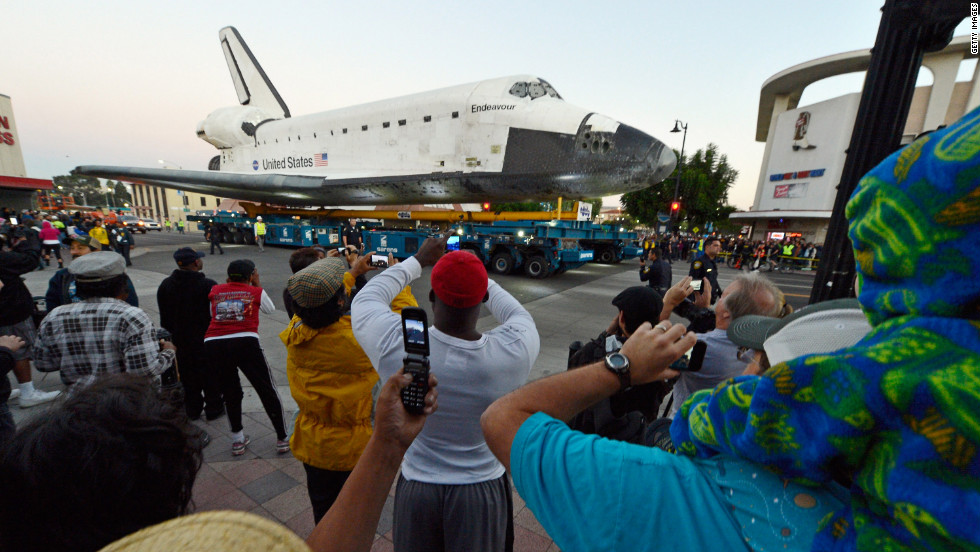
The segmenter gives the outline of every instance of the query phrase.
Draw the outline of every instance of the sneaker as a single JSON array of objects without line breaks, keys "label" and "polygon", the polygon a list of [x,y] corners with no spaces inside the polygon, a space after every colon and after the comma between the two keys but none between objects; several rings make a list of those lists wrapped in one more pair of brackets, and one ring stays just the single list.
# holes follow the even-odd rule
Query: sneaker
[{"label": "sneaker", "polygon": [[245,435],[243,441],[236,441],[232,443],[232,456],[239,456],[244,454],[247,446],[250,442],[250,439],[248,435]]},{"label": "sneaker", "polygon": [[19,389],[13,389],[10,394],[8,398],[8,402],[10,400],[14,400],[19,398],[21,394],[21,390]]},{"label": "sneaker", "polygon": [[212,440],[210,436],[206,431],[202,431],[200,437],[201,447],[202,449],[206,447],[210,444]]},{"label": "sneaker", "polygon": [[276,445],[276,452],[279,454],[284,454],[290,452],[290,445],[288,437],[287,439],[277,440]]},{"label": "sneaker", "polygon": [[27,408],[36,406],[56,399],[61,393],[61,391],[54,391],[48,392],[36,390],[30,395],[26,395],[22,394],[20,397],[19,404],[20,408]]}]

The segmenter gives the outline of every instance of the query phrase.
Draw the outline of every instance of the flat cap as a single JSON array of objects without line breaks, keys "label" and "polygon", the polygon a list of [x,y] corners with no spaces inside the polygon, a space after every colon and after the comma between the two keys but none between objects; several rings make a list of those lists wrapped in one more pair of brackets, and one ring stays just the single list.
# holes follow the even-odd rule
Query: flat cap
[{"label": "flat cap", "polygon": [[343,261],[336,257],[330,257],[318,261],[310,265],[291,276],[288,281],[287,288],[290,295],[297,304],[304,308],[312,308],[325,304],[343,285],[343,276],[346,271]]},{"label": "flat cap", "polygon": [[94,250],[98,250],[99,246],[92,237],[87,234],[83,234],[73,233],[70,237],[70,241],[76,242],[82,245],[90,248]]},{"label": "flat cap", "polygon": [[125,273],[125,259],[117,253],[106,251],[97,251],[80,257],[72,261],[68,268],[69,272],[74,275],[77,281],[84,282],[96,282],[109,280]]}]

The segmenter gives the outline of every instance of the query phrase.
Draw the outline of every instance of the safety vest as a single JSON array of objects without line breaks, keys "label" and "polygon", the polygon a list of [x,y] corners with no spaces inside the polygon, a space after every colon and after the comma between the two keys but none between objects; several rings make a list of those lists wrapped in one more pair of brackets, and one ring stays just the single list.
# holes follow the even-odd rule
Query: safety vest
[{"label": "safety vest", "polygon": [[792,256],[793,246],[791,245],[784,245],[782,249],[783,255],[786,256]]},{"label": "safety vest", "polygon": [[264,223],[262,222],[256,222],[254,227],[255,229],[255,234],[259,236],[265,235],[266,233],[266,228]]}]

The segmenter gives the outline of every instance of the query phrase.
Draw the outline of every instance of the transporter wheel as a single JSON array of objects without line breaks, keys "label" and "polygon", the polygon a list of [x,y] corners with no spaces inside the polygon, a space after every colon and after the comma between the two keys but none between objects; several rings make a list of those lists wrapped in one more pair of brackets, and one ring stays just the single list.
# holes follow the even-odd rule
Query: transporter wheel
[{"label": "transporter wheel", "polygon": [[491,264],[491,269],[498,274],[509,274],[514,267],[514,262],[513,258],[509,253],[503,252],[504,253],[499,253],[493,256]]},{"label": "transporter wheel", "polygon": [[242,232],[244,240],[247,245],[254,245],[256,244],[254,234],[250,232]]},{"label": "transporter wheel", "polygon": [[244,244],[245,240],[243,233],[244,232],[238,231],[237,231],[233,233],[233,243],[238,244]]},{"label": "transporter wheel", "polygon": [[615,259],[615,254],[613,250],[609,248],[603,248],[596,253],[596,258],[597,262],[605,264],[611,264]]},{"label": "transporter wheel", "polygon": [[524,272],[528,277],[537,278],[543,278],[548,275],[549,267],[545,258],[540,256],[532,256],[525,261],[524,266]]}]

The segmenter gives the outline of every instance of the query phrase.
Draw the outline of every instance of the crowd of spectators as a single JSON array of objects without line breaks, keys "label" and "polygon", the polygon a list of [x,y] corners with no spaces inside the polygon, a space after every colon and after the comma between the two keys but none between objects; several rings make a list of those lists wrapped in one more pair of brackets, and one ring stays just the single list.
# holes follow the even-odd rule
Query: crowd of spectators
[{"label": "crowd of spectators", "polygon": [[[271,305],[252,261],[232,261],[223,284],[204,279],[197,251],[177,250],[175,278],[195,300],[180,317],[194,317],[199,327],[179,340],[201,340],[207,363],[194,368],[215,375],[233,434],[232,455],[249,445],[241,424],[239,369],[252,381],[277,432],[276,452],[291,452],[304,463],[317,525],[305,544],[273,524],[242,514],[189,514],[192,487],[208,440],[189,421],[214,404],[201,380],[186,389],[193,401],[161,395],[154,380],[173,366],[178,347],[158,334],[144,311],[126,302],[125,257],[112,251],[86,252],[68,265],[75,293],[46,314],[37,332],[24,310],[21,274],[34,269],[41,258],[40,233],[19,224],[6,229],[0,281],[0,379],[32,357],[38,370],[59,370],[69,389],[66,399],[13,434],[4,386],[0,392],[0,550],[180,549],[187,541],[217,543],[208,549],[233,549],[243,536],[272,539],[283,550],[368,550],[390,486],[397,478],[393,531],[396,550],[511,550],[514,542],[511,483],[561,550],[976,550],[980,545],[976,521],[980,515],[980,438],[976,417],[980,401],[980,258],[973,253],[980,230],[980,110],[892,155],[861,180],[846,209],[857,268],[856,299],[813,305],[792,313],[779,289],[760,274],[740,274],[723,289],[707,272],[723,243],[705,239],[688,275],[664,291],[663,284],[631,287],[611,301],[618,312],[606,331],[571,354],[570,370],[526,384],[541,345],[534,320],[521,304],[488,277],[484,265],[470,252],[445,252],[446,237],[426,239],[414,256],[366,278],[369,254],[352,243],[344,252],[297,251],[287,290],[293,315],[284,333],[290,391],[301,408],[290,441],[257,335],[259,315]],[[414,414],[401,403],[406,387],[423,383],[406,374],[401,310],[417,304],[409,286],[430,266],[432,324],[424,409]],[[579,424],[581,412],[618,418],[640,410],[649,431],[635,441]],[[704,343],[704,365],[695,373],[682,357]],[[491,330],[477,330],[483,305],[498,322]],[[647,260],[672,256],[669,239]],[[103,244],[98,230],[77,245]]]},{"label": "crowd of spectators", "polygon": [[[819,262],[823,248],[822,244],[808,241],[799,236],[786,237],[779,239],[771,239],[749,240],[742,236],[723,236],[712,239],[719,239],[721,246],[721,256],[729,267],[753,271],[772,271],[781,266],[788,267],[799,270],[814,270]],[[677,234],[669,234],[659,235],[653,234],[640,238],[644,251],[643,260],[655,249],[657,258],[666,260],[671,263],[678,260],[692,262],[704,251],[705,239]]]}]

